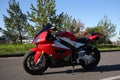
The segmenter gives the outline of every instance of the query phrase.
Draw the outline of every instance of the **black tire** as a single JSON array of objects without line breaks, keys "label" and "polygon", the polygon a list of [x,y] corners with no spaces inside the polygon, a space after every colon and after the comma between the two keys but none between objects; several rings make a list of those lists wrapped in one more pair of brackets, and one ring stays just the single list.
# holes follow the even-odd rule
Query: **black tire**
[{"label": "black tire", "polygon": [[89,63],[86,63],[85,60],[81,60],[80,63],[81,61],[81,66],[86,70],[90,70],[96,67],[100,60],[100,53],[97,48],[95,48],[92,50],[91,51],[89,55],[93,55],[91,56],[95,59]]},{"label": "black tire", "polygon": [[35,65],[34,60],[33,62],[33,58],[35,54],[35,52],[33,52],[29,51],[29,52],[25,54],[23,62],[23,66],[24,70],[30,74],[35,75],[42,75],[44,71],[46,71],[49,65],[48,62],[48,57],[45,55],[43,55],[45,60],[45,62],[44,60],[45,64],[44,67],[39,68],[39,65]]}]

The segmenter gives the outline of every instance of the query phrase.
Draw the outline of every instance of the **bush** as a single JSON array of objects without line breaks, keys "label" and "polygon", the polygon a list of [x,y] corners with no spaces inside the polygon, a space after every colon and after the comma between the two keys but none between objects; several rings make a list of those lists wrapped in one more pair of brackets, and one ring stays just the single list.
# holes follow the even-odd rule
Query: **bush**
[{"label": "bush", "polygon": [[96,46],[101,50],[120,50],[120,46],[108,44],[104,45],[101,44],[100,46],[100,44],[98,45]]},{"label": "bush", "polygon": [[0,44],[0,54],[16,54],[21,53],[25,53],[31,48],[36,46],[32,44],[31,44]]}]

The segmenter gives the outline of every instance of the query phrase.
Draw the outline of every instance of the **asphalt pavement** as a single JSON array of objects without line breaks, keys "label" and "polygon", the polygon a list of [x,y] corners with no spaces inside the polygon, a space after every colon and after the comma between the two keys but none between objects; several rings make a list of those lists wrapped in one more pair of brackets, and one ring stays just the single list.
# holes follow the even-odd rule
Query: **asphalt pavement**
[{"label": "asphalt pavement", "polygon": [[81,66],[77,66],[75,67],[75,71],[76,72],[72,73],[72,68],[71,66],[67,67],[59,68],[48,68],[46,72],[42,75],[31,75],[24,71],[22,64],[23,60],[23,57],[1,57],[0,60],[0,80],[120,80],[120,51],[116,51],[114,52],[101,52],[101,58],[100,62],[96,68],[90,71],[88,71],[84,70]]}]

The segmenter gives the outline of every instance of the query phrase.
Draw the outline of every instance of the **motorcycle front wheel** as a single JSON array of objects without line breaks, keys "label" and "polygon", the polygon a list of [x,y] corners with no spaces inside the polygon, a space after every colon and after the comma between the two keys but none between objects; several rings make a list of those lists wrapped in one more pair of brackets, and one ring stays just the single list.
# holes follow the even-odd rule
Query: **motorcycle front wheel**
[{"label": "motorcycle front wheel", "polygon": [[96,48],[92,49],[94,50],[90,50],[92,51],[88,53],[91,53],[89,54],[90,55],[86,54],[88,58],[89,59],[84,59],[80,61],[82,67],[86,70],[90,70],[96,67],[100,60],[100,53],[98,49]]},{"label": "motorcycle front wheel", "polygon": [[35,64],[34,62],[34,58],[35,52],[33,52],[29,51],[29,52],[25,54],[23,62],[23,66],[24,70],[30,74],[35,75],[42,75],[44,71],[46,71],[48,67],[48,57],[45,55],[44,54],[38,64]]}]

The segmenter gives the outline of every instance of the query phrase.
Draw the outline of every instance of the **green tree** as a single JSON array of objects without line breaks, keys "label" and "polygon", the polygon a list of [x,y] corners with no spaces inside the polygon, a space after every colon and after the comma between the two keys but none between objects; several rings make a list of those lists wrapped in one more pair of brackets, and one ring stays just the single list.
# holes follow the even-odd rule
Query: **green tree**
[{"label": "green tree", "polygon": [[57,26],[58,30],[62,30],[60,29],[64,26],[64,22],[66,15],[63,13],[65,12],[60,13],[62,14],[56,15],[56,19],[55,24]]},{"label": "green tree", "polygon": [[36,28],[35,27],[37,26],[34,26],[28,23],[27,26],[26,30],[28,34],[26,34],[30,37],[28,38],[33,38],[36,34]]},{"label": "green tree", "polygon": [[4,30],[4,34],[6,34],[9,39],[10,40],[14,43],[19,39],[22,44],[22,39],[24,35],[25,33],[26,35],[26,28],[27,18],[25,14],[23,14],[21,9],[20,8],[19,3],[18,3],[14,0],[10,0],[9,3],[9,9],[7,9],[7,13],[9,14],[9,17],[8,17],[4,15],[3,14],[4,23],[5,21],[5,26],[6,30]]},{"label": "green tree", "polygon": [[119,33],[118,41],[120,41],[120,30]]},{"label": "green tree", "polygon": [[72,20],[70,31],[71,31],[75,33],[76,33],[76,29],[75,31],[76,27],[75,29],[76,25],[77,22],[75,18]]},{"label": "green tree", "polygon": [[106,15],[105,15],[103,19],[98,22],[97,26],[101,28],[101,32],[103,35],[103,39],[105,43],[107,43],[111,40],[109,39],[113,37],[116,35],[115,29],[116,31],[116,25],[111,22],[111,19],[110,21]]},{"label": "green tree", "polygon": [[66,12],[66,15],[63,11],[61,14],[57,15],[56,21],[56,25],[57,25],[59,30],[61,30],[61,28],[64,28],[75,33],[79,33],[81,29],[82,30],[84,27],[84,26],[82,22],[80,20],[76,21],[74,17],[73,19],[71,15],[70,17]]},{"label": "green tree", "polygon": [[63,23],[65,27],[67,30],[71,30],[72,22],[72,16],[70,16],[66,13],[64,16],[64,18]]},{"label": "green tree", "polygon": [[63,11],[61,14],[57,15],[56,20],[56,25],[57,25],[59,30],[61,30],[61,28],[64,28],[71,31],[71,30],[72,26],[71,28],[72,24],[72,20],[73,20],[71,16],[69,16],[66,12],[66,15]]},{"label": "green tree", "polygon": [[91,34],[94,33],[101,33],[102,29],[101,27],[97,26],[93,27],[88,27],[86,28],[86,32]]},{"label": "green tree", "polygon": [[[56,19],[55,21],[56,17],[56,12],[55,8],[56,4],[55,6],[55,0],[37,0],[37,7],[34,7],[33,3],[32,5],[31,3],[31,8],[30,8],[31,10],[32,11],[28,12],[28,17],[31,22],[35,24],[31,26],[30,25],[28,25],[36,31],[39,31],[42,27],[44,25],[47,23],[51,23],[51,24],[55,23]],[[30,31],[32,32],[31,29]]]},{"label": "green tree", "polygon": [[29,23],[28,27],[28,31],[33,34],[30,34],[34,36],[35,32],[36,30],[36,32],[40,30],[44,24],[45,25],[46,23],[50,23],[56,25],[58,28],[58,30],[62,30],[60,29],[63,28],[63,27],[67,29],[67,30],[74,31],[74,29],[75,29],[77,25],[75,24],[77,24],[75,19],[74,19],[66,13],[66,15],[63,11],[61,14],[57,15],[56,12],[55,5],[56,7],[55,0],[37,0],[37,5],[35,8],[33,4],[31,4],[31,9],[30,7],[31,11],[29,12],[28,13],[28,17],[30,21],[31,22],[32,22],[31,26]]}]

